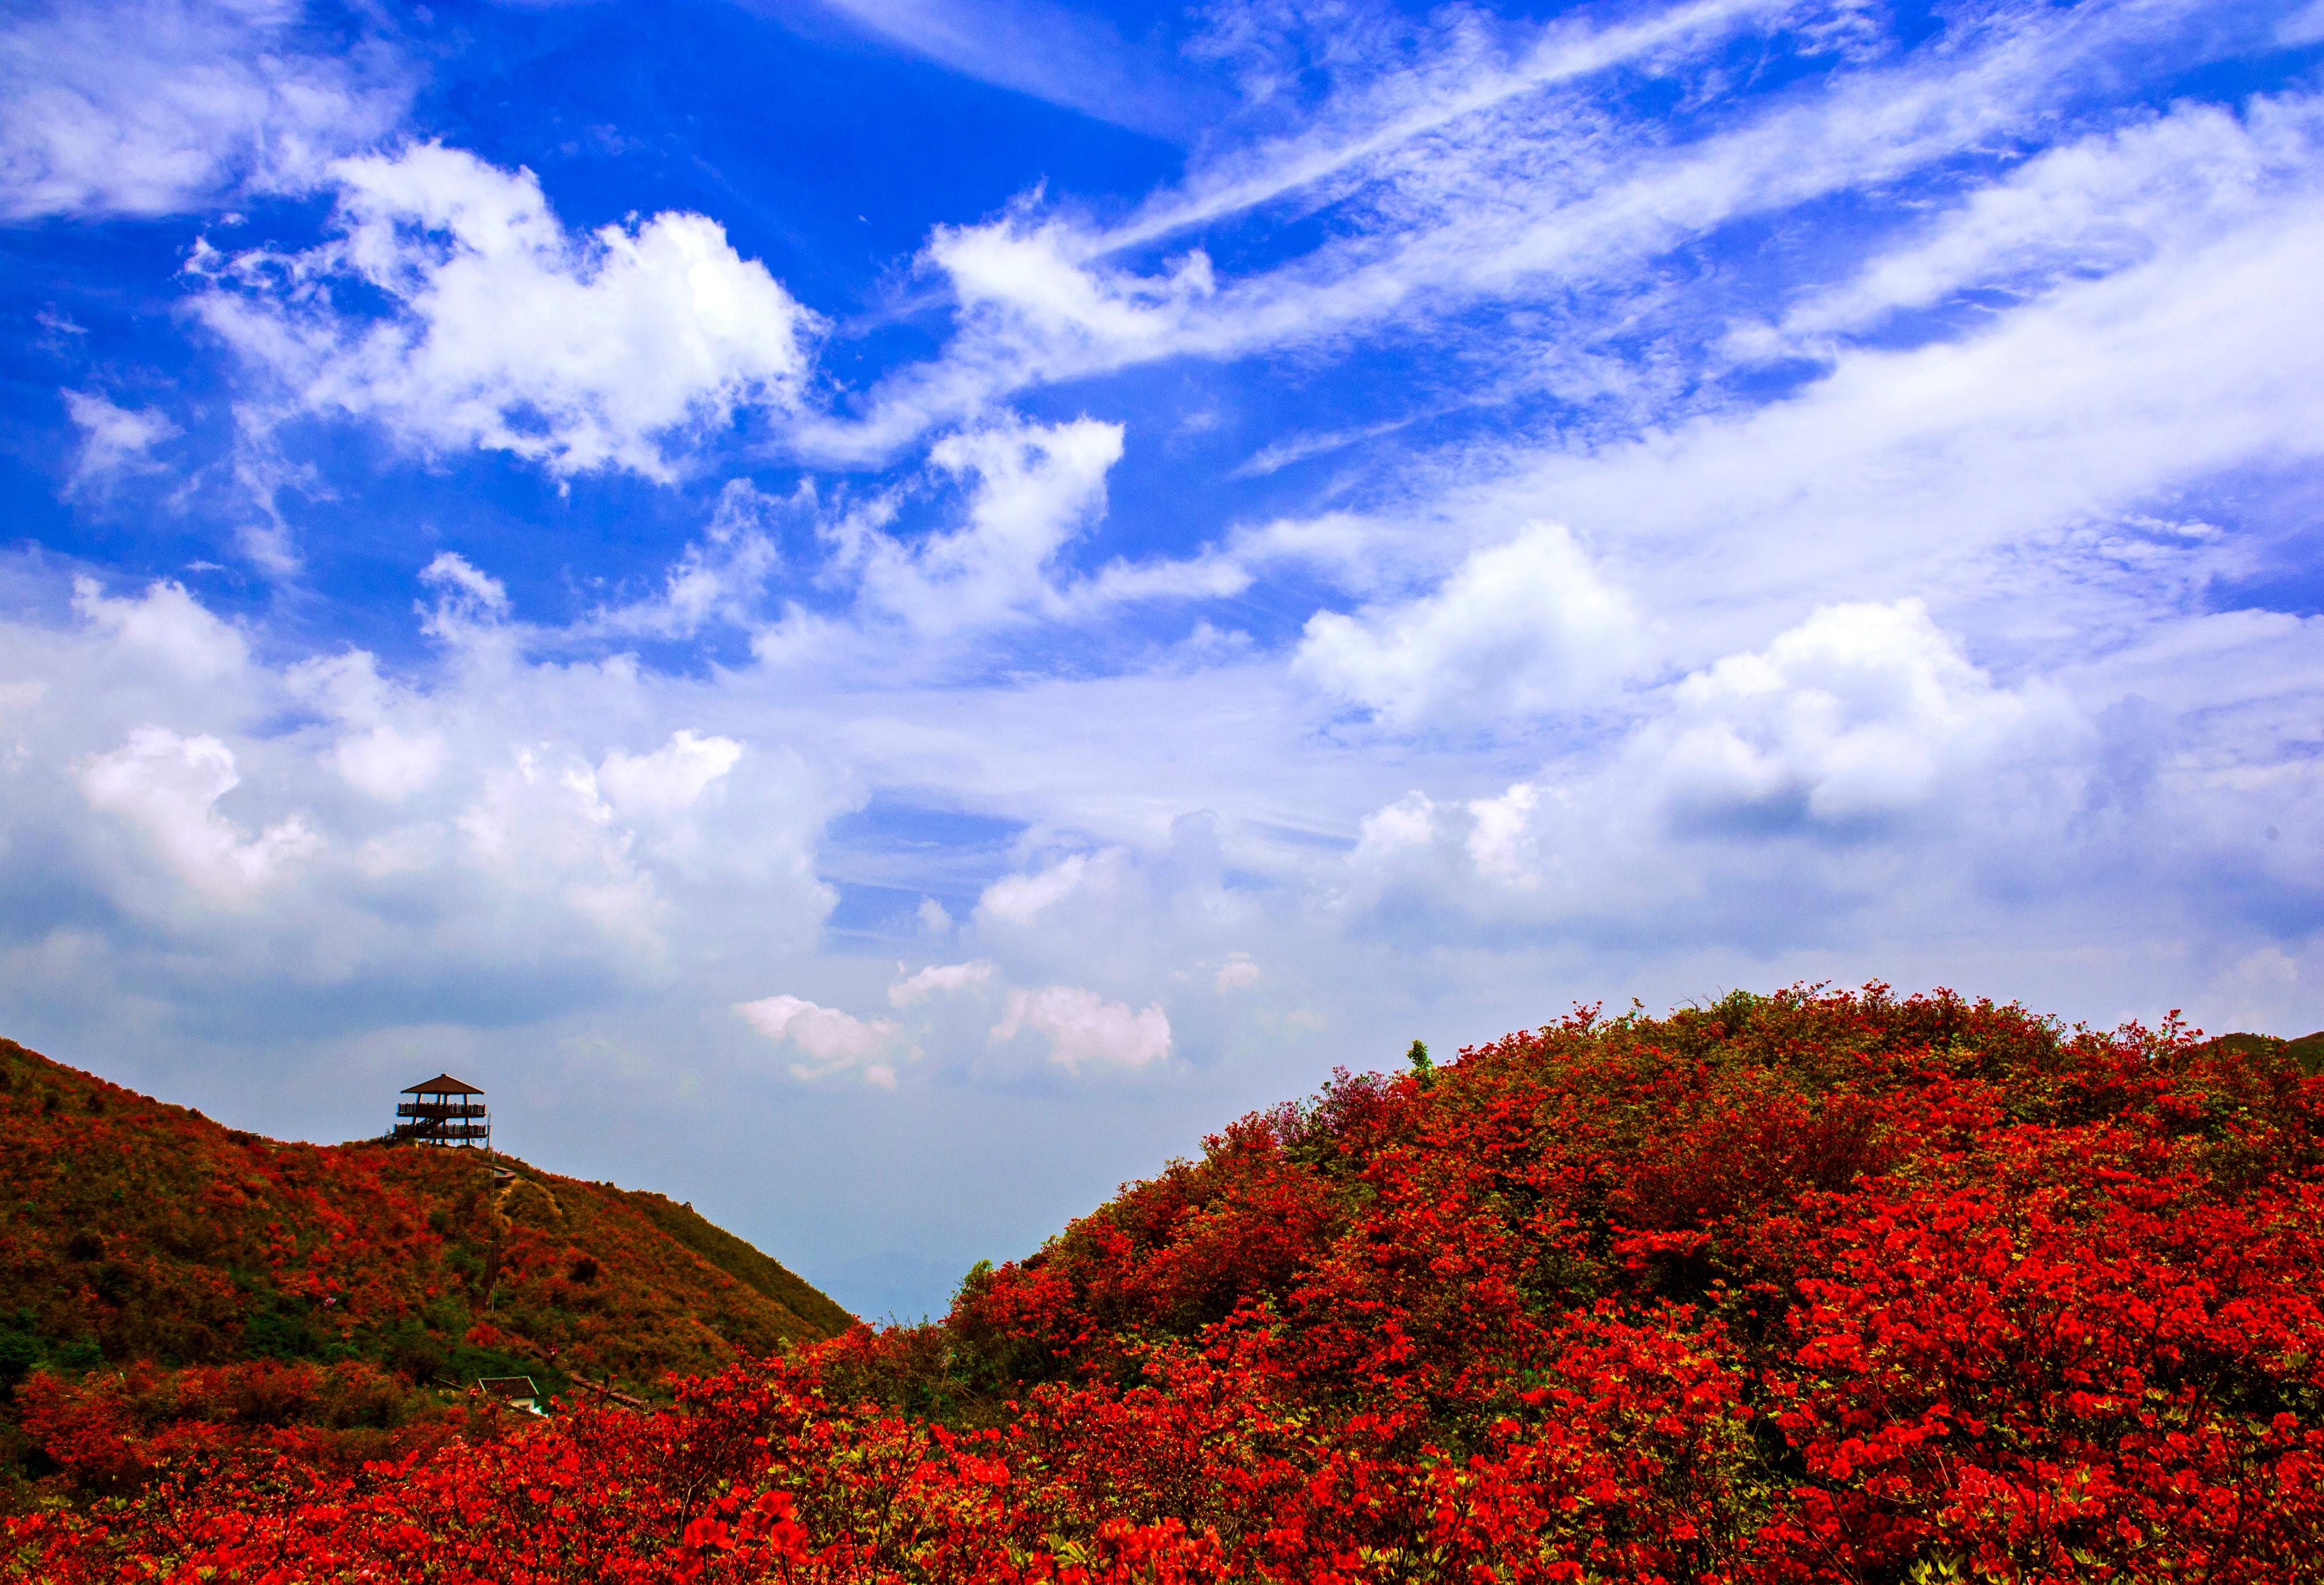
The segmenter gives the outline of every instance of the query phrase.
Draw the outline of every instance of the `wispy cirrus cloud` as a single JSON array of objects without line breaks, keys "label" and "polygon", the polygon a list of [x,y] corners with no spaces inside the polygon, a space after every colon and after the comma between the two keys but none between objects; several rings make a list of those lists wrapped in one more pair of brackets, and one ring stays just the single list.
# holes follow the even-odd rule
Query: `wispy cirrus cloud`
[{"label": "wispy cirrus cloud", "polygon": [[396,127],[410,99],[414,75],[387,43],[364,34],[359,20],[297,0],[76,0],[16,7],[0,29],[0,218],[155,217],[217,207],[245,195],[297,189],[316,180],[327,161],[379,140]]},{"label": "wispy cirrus cloud", "polygon": [[[1156,134],[1179,136],[1194,124],[1200,85],[1152,43],[1134,43],[1088,10],[1045,0],[1006,0],[973,5],[961,0],[816,0],[816,7],[891,44],[978,79],[1066,107],[1102,121]],[[739,0],[744,6],[798,25],[797,14],[769,0]]]},{"label": "wispy cirrus cloud", "polygon": [[60,392],[69,414],[83,437],[72,468],[71,489],[92,489],[127,474],[152,471],[156,465],[152,455],[155,447],[182,433],[177,423],[157,409],[124,408],[99,392],[67,390]]},{"label": "wispy cirrus cloud", "polygon": [[[1607,372],[1554,353],[1675,306],[1700,316],[1704,300],[1660,293],[1655,265],[1730,226],[1924,175],[1948,182],[1968,152],[2043,134],[2128,62],[2162,50],[2234,52],[2264,33],[2256,22],[2228,27],[2191,0],[2079,9],[2007,5],[1962,20],[1950,48],[1850,64],[1840,56],[1814,87],[1720,106],[1721,47],[1738,30],[1791,34],[1795,48],[1818,49],[1812,21],[1851,7],[1713,4],[1665,10],[1637,25],[1591,33],[1552,27],[1513,58],[1499,41],[1457,33],[1438,58],[1391,72],[1318,115],[1333,129],[1222,155],[1231,178],[1199,172],[1141,217],[1109,229],[1030,207],[933,235],[924,261],[956,299],[960,322],[944,356],[888,374],[855,421],[808,426],[801,443],[830,456],[878,455],[930,427],[957,421],[1024,390],[1170,359],[1235,360],[1437,327],[1488,360],[1528,359],[1539,378],[1584,397]],[[1237,216],[1261,224],[1268,206],[1302,193],[1304,211],[1334,220],[1317,244],[1234,273],[1222,272],[1199,244],[1141,267],[1141,249]],[[1682,133],[1621,116],[1609,101],[1637,78],[1695,84],[1709,99]],[[1529,334],[1471,336],[1462,322],[1484,305],[1554,300]],[[1667,327],[1683,344],[1716,327],[1680,319]]]}]

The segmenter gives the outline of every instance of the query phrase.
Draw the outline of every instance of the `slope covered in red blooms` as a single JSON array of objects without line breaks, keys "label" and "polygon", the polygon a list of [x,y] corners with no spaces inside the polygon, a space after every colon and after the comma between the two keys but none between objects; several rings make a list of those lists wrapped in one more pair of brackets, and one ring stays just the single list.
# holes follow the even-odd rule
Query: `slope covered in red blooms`
[{"label": "slope covered in red blooms", "polygon": [[2314,1580],[2324,1548],[2324,1086],[2282,1042],[2200,1044],[2174,1030],[2066,1034],[2015,1009],[1880,992],[1741,997],[1662,1019],[1581,1018],[1395,1076],[1341,1076],[1314,1101],[1247,1118],[1015,1264],[973,1272],[942,1324],[846,1336],[703,1376],[660,1411],[591,1404],[525,1425],[483,1415],[367,1466],[314,1458],[291,1437],[214,1438],[176,1464],[73,1480],[138,1424],[134,1381],[32,1381],[34,1434],[56,1436],[54,1494],[0,1537],[0,1577],[51,1580]]},{"label": "slope covered in red blooms", "polygon": [[67,1378],[102,1366],[218,1367],[257,1359],[333,1367],[367,1361],[412,1383],[523,1371],[561,1386],[574,1374],[650,1390],[669,1372],[694,1373],[845,1330],[853,1318],[768,1258],[666,1199],[546,1174],[502,1155],[367,1142],[329,1147],[281,1143],[235,1131],[0,1041],[0,1388],[39,1368]]}]

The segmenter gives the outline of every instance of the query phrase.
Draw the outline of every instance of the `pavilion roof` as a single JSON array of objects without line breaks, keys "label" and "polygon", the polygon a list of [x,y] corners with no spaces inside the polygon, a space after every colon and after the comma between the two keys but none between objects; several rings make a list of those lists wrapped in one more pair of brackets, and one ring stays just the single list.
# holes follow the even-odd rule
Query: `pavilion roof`
[{"label": "pavilion roof", "polygon": [[407,1094],[446,1094],[483,1095],[484,1091],[446,1074],[440,1074],[435,1078],[410,1087],[401,1092]]}]

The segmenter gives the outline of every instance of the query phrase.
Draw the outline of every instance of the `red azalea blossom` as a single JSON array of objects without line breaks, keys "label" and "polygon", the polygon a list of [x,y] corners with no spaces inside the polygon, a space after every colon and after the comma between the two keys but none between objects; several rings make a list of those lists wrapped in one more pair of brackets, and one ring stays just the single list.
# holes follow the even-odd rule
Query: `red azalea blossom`
[{"label": "red azalea blossom", "polygon": [[[1245,1119],[1015,1264],[973,1272],[941,1324],[849,1334],[685,1378],[667,1408],[570,1403],[543,1421],[478,1412],[356,1458],[318,1405],[371,1390],[370,1367],[246,1366],[27,1378],[20,1416],[65,1497],[5,1520],[0,1578],[32,1580],[770,1581],[1520,1581],[2308,1580],[2324,1550],[2324,1154],[2317,1126],[2324,1084],[2279,1052],[2201,1044],[2181,1031],[2064,1032],[2016,1009],[1868,990],[1731,999],[1664,1019],[1575,1018],[1471,1052],[1429,1074],[1339,1077],[1314,1101]],[[309,1230],[280,1229],[268,1246],[282,1265],[360,1284],[362,1267]],[[227,1401],[286,1404],[269,1424],[217,1407]]]}]

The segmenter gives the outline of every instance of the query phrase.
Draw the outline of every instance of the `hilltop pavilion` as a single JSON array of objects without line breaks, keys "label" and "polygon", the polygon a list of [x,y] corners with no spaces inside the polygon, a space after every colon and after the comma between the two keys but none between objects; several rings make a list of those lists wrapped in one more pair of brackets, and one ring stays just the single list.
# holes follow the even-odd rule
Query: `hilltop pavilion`
[{"label": "hilltop pavilion", "polygon": [[483,1101],[484,1092],[446,1074],[403,1090],[402,1094],[413,1098],[399,1103],[392,1138],[441,1145],[489,1147],[491,1130],[488,1110]]}]

